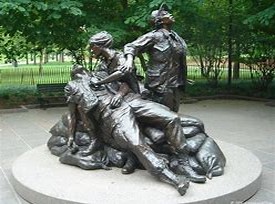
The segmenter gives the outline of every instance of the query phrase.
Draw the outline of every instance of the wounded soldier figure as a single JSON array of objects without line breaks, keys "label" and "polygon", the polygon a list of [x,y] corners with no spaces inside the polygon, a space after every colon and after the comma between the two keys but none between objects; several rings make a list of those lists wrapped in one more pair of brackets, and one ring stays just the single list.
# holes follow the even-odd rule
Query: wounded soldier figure
[{"label": "wounded soldier figure", "polygon": [[122,173],[132,173],[136,167],[144,168],[153,175],[162,181],[172,184],[178,191],[183,196],[189,186],[189,181],[202,183],[206,181],[206,177],[218,176],[224,174],[225,158],[215,141],[205,134],[203,123],[198,119],[188,116],[182,116],[170,110],[165,106],[154,102],[141,99],[140,95],[132,92],[127,83],[115,81],[107,84],[98,85],[100,80],[108,77],[108,73],[103,71],[89,73],[87,70],[80,66],[74,65],[72,72],[72,79],[65,88],[69,111],[51,130],[52,136],[48,142],[48,146],[52,153],[60,157],[60,162],[78,166],[84,169],[110,169],[110,166],[122,167]]}]

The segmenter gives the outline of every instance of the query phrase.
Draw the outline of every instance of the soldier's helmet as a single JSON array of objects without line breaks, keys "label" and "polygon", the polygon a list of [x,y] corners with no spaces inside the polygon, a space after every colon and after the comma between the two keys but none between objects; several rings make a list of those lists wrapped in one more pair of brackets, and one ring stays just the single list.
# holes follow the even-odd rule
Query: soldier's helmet
[{"label": "soldier's helmet", "polygon": [[159,9],[152,11],[150,20],[152,24],[157,25],[162,23],[162,19],[164,16],[171,15],[168,11],[168,8],[166,4],[162,4]]},{"label": "soldier's helmet", "polygon": [[108,48],[112,46],[113,42],[113,38],[111,34],[110,34],[106,31],[102,31],[90,37],[89,41],[89,45],[91,46],[96,45],[96,46]]}]

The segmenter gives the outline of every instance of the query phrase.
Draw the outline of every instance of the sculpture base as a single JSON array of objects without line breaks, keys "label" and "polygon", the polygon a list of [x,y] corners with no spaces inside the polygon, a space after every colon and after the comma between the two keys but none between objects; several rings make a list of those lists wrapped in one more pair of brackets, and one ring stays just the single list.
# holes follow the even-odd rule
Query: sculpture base
[{"label": "sculpture base", "polygon": [[157,180],[144,170],[138,170],[134,173],[129,175],[122,175],[120,169],[114,168],[110,171],[102,170],[98,170],[86,171],[79,168],[62,164],[58,161],[58,157],[51,155],[46,146],[40,146],[24,154],[17,159],[13,165],[12,171],[13,179],[13,184],[17,192],[26,200],[35,204],[58,204],[111,203],[127,204],[130,203],[154,203],[158,204],[177,203],[209,203],[213,204],[228,203],[232,201],[244,201],[254,195],[260,187],[261,179],[262,166],[259,160],[251,153],[244,149],[234,145],[222,142],[218,142],[227,159],[227,164],[225,168],[225,174],[219,177],[215,177],[204,184],[200,184],[190,183],[190,187],[184,196],[180,196],[176,190],[170,185]]}]

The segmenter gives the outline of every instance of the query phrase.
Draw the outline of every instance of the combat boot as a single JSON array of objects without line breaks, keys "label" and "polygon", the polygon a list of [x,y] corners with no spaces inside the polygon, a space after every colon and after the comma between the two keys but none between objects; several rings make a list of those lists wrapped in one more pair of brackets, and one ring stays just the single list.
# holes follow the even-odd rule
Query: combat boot
[{"label": "combat boot", "polygon": [[200,175],[195,171],[193,169],[190,165],[188,160],[187,155],[185,155],[181,154],[177,156],[181,158],[173,158],[171,162],[170,163],[170,167],[173,172],[180,175],[184,175],[188,178],[189,178],[191,182],[198,183],[205,183],[206,181],[206,177],[202,175]]},{"label": "combat boot", "polygon": [[184,195],[189,187],[189,179],[182,175],[178,175],[174,174],[171,170],[167,169],[163,169],[163,170],[159,176],[159,177],[161,180],[166,182],[169,183],[175,187],[182,197]]},{"label": "combat boot", "polygon": [[121,170],[122,174],[130,174],[134,172],[137,166],[137,161],[136,163],[135,157],[134,159],[131,155],[130,157],[128,157],[126,162],[124,166],[123,166]]}]

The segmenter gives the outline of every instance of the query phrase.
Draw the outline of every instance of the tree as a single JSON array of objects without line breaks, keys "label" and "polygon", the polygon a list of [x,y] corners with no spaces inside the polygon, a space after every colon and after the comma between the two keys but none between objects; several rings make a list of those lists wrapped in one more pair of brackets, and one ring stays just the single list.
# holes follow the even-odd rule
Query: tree
[{"label": "tree", "polygon": [[250,0],[249,3],[247,10],[248,10],[249,15],[245,21],[244,23],[248,24],[252,29],[257,30],[270,35],[274,35],[275,33],[274,29],[275,25],[275,4],[273,0],[262,0],[256,1]]},{"label": "tree", "polygon": [[227,59],[226,55],[227,51],[227,11],[226,9],[227,3],[226,1],[203,1],[199,6],[198,4],[196,15],[192,25],[190,25],[191,32],[190,35],[192,35],[189,44],[189,49],[192,56],[199,66],[200,67],[202,76],[206,78],[211,85],[217,86],[222,73],[223,73],[224,66]]},{"label": "tree", "polygon": [[7,62],[12,62],[15,68],[16,67],[18,66],[18,61],[19,59],[24,57],[24,55],[27,51],[27,44],[25,40],[20,34],[19,32],[18,32],[12,36],[6,33],[4,29],[0,27],[0,52],[3,56],[4,55],[6,63]]},{"label": "tree", "polygon": [[[125,15],[124,8],[128,6],[128,1],[123,0],[119,1],[104,0],[98,1],[80,0],[51,0],[47,1],[41,0],[20,0],[8,1],[0,0],[0,23],[5,28],[7,33],[12,36],[13,36],[18,30],[28,43],[34,44],[39,53],[43,53],[43,50],[48,46],[53,46],[57,47],[61,50],[67,49],[77,58],[78,53],[85,54],[84,52],[89,35],[100,30],[106,30],[113,34],[115,41],[115,46],[125,43],[125,36],[127,36],[126,25],[123,23]],[[87,32],[83,32],[84,26]]]},{"label": "tree", "polygon": [[[84,0],[14,0],[12,1],[0,0],[0,22],[3,28],[4,36],[9,36],[13,41],[13,37],[20,35],[28,46],[32,45],[32,51],[36,53],[41,53],[41,58],[43,53],[50,48],[55,48],[59,53],[66,49],[74,56],[75,62],[86,64],[85,60],[89,54],[86,49],[87,42],[90,35],[103,30],[110,32],[114,37],[115,42],[114,44],[115,48],[122,48],[124,44],[133,40],[142,34],[152,29],[148,21],[151,11],[157,9],[162,3],[166,3],[176,20],[176,22],[173,29],[185,39],[189,48],[190,53],[196,60],[200,66],[202,75],[206,77],[210,83],[217,85],[227,59],[229,52],[235,67],[232,77],[237,78],[240,59],[251,54],[249,47],[254,46],[254,40],[258,38],[266,38],[266,40],[257,41],[257,52],[264,49],[261,43],[273,42],[275,22],[274,23],[275,9],[275,3],[271,0],[261,0],[257,1],[249,0],[222,0],[218,1],[208,0],[120,0],[116,1],[110,0],[100,0],[96,1]],[[18,43],[9,41],[10,48]],[[230,43],[232,49],[227,49]]]},{"label": "tree", "polygon": [[5,29],[6,31],[11,37],[15,35],[19,32],[25,39],[27,43],[30,43],[35,45],[37,51],[42,54],[44,49],[45,48],[50,45],[57,45],[62,49],[68,48],[69,49],[78,49],[82,44],[75,40],[78,35],[78,31],[79,27],[83,22],[82,16],[84,15],[80,8],[83,6],[79,1],[67,0],[52,0],[47,2],[40,0],[28,0],[4,1],[0,0],[0,20],[1,24]]},{"label": "tree", "polygon": [[245,43],[242,49],[242,55],[241,59],[245,64],[249,66],[252,80],[257,87],[262,90],[265,90],[269,87],[273,80],[275,75],[275,58],[274,60],[275,52],[274,50],[275,38],[274,28],[275,24],[275,5],[274,1],[269,0],[253,1],[251,0],[247,6],[247,17],[244,21],[244,24],[248,27],[248,31],[251,34],[246,38]]}]

